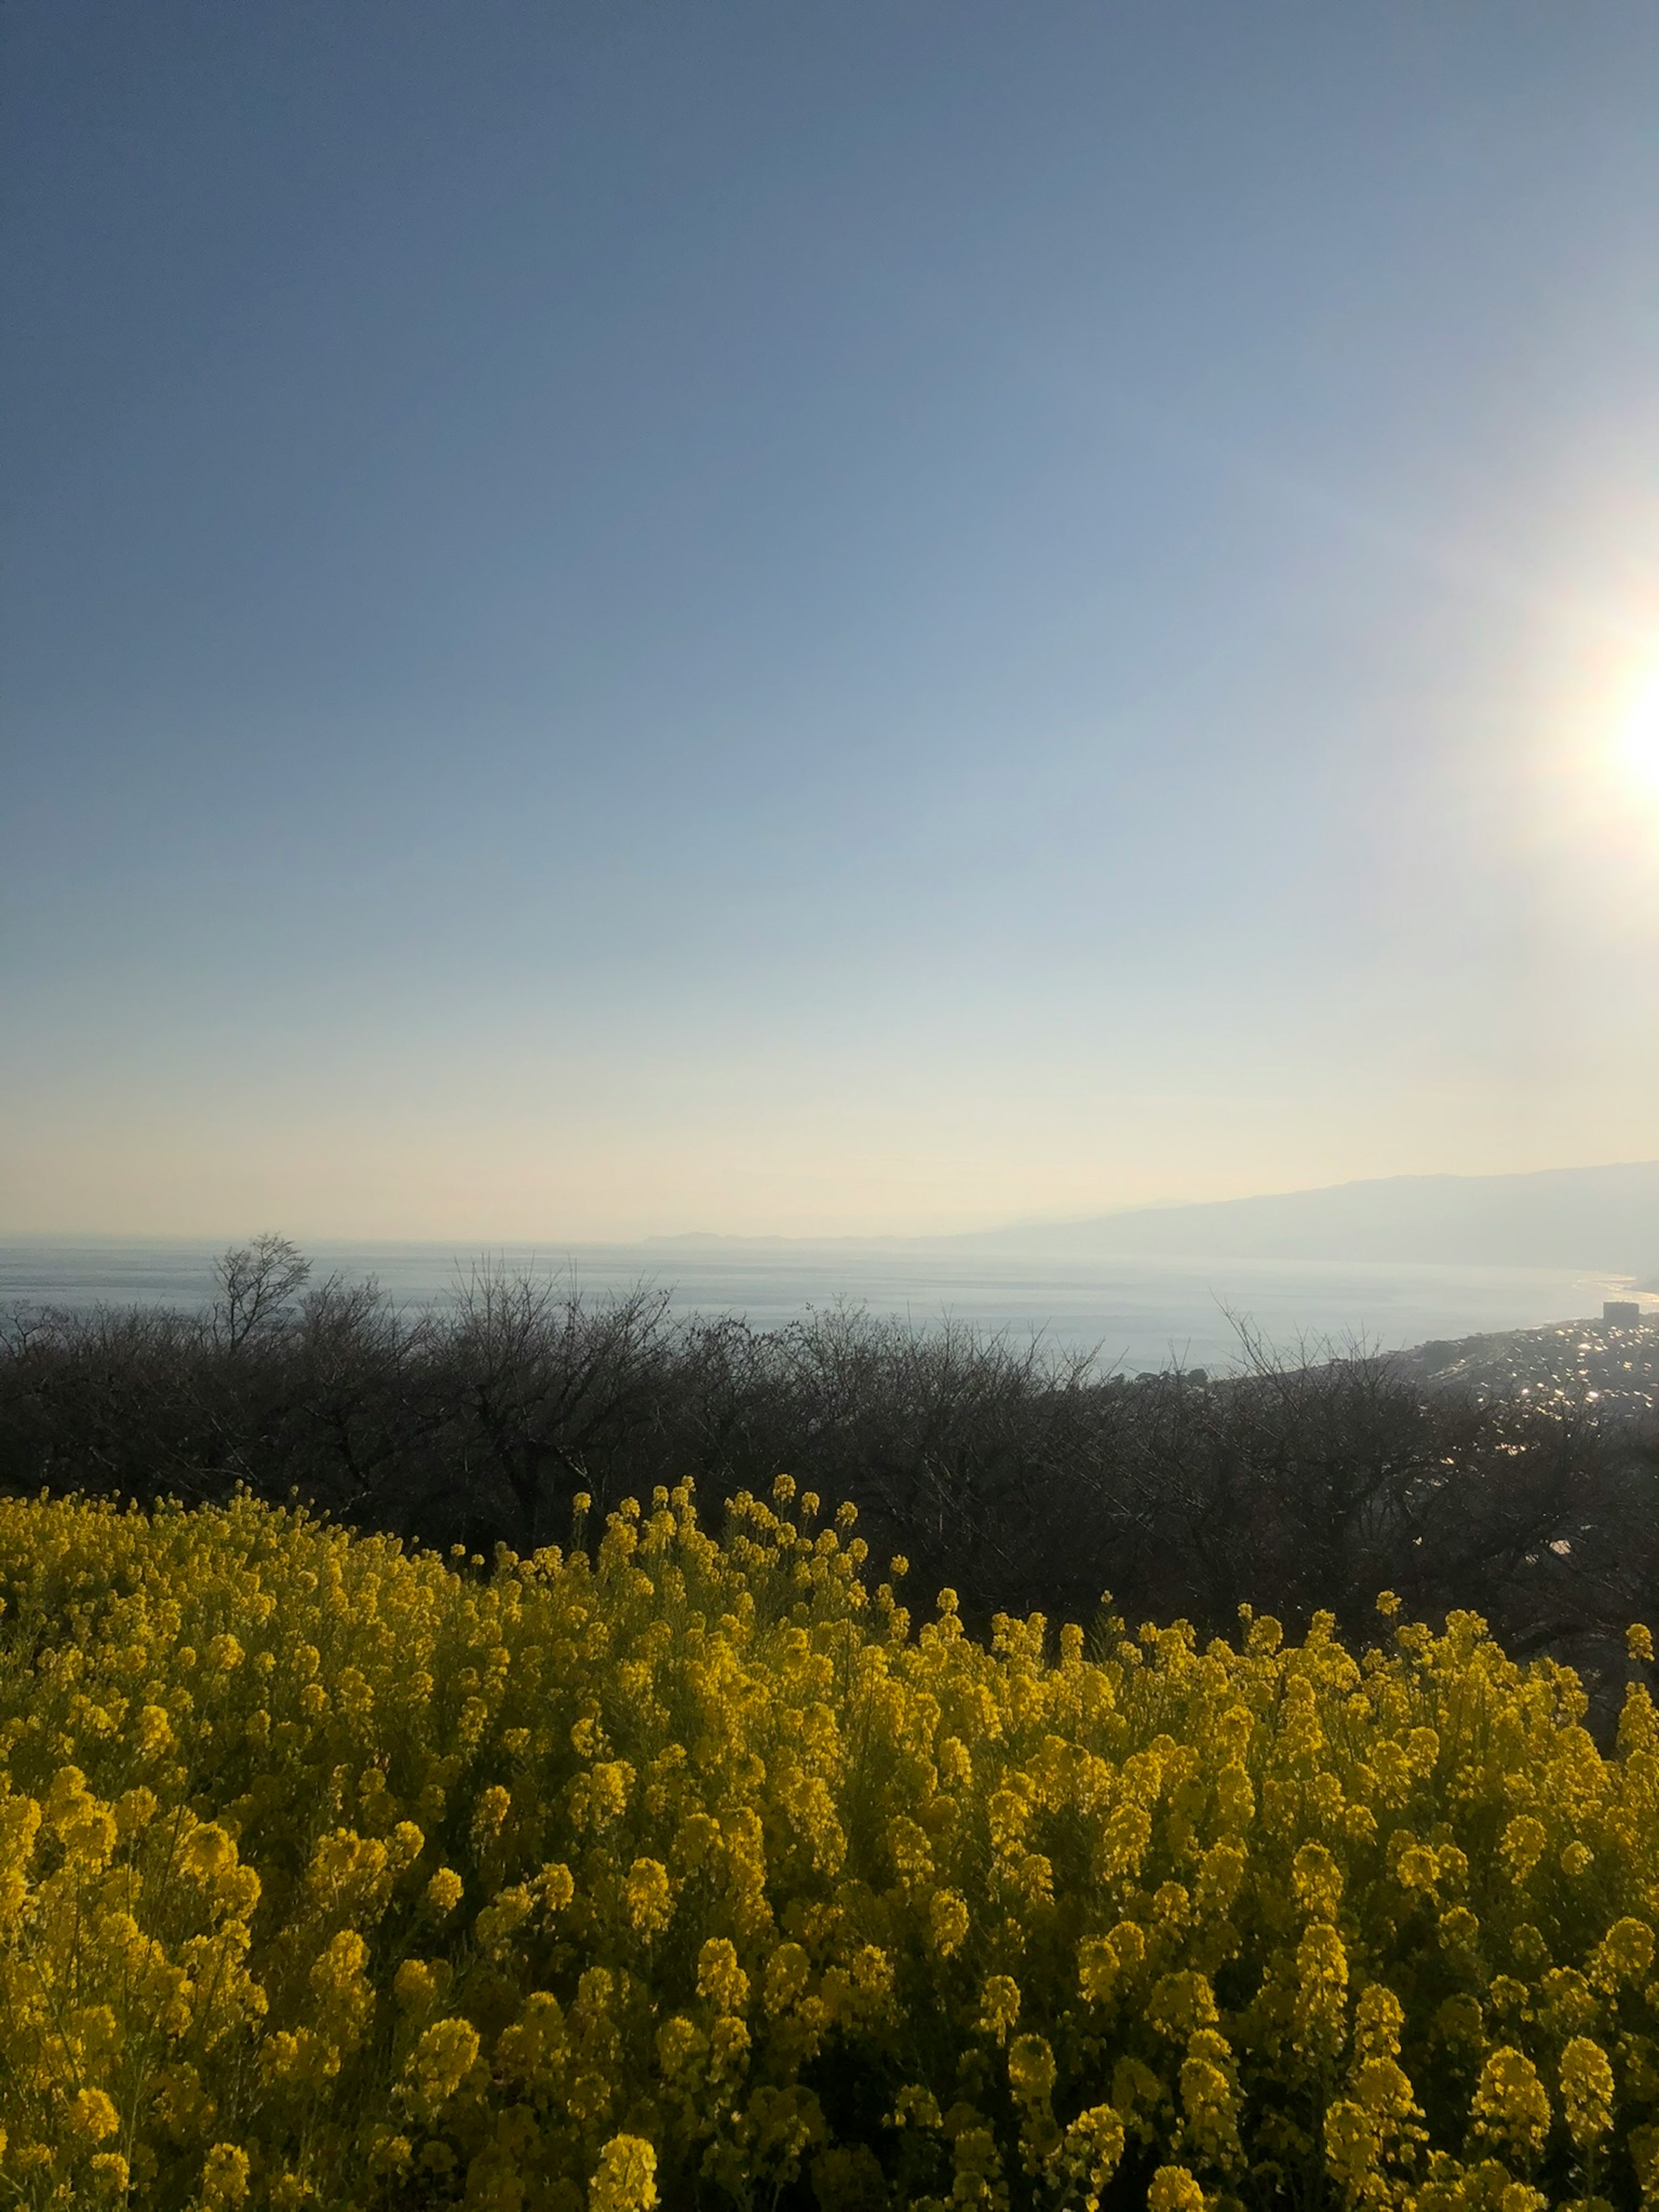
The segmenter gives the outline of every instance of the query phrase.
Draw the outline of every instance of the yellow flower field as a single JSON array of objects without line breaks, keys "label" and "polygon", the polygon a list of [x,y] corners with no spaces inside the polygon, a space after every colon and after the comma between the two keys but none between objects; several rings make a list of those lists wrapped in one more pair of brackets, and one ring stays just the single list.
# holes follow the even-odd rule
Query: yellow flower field
[{"label": "yellow flower field", "polygon": [[1381,1613],[1378,1650],[1357,1662],[1319,1620],[1299,1645],[1265,1618],[1201,1651],[1184,1625],[1101,1634],[1005,1619],[988,1650],[963,1633],[950,1596],[918,1627],[887,1584],[866,1591],[861,1544],[781,1480],[772,1506],[741,1500],[723,1544],[702,1533],[684,1492],[613,1516],[595,1553],[447,1561],[255,1505],[143,1515],[82,1503],[0,1502],[0,2206],[472,2207],[502,2212],[782,2208],[1390,2206],[1521,2212],[1565,2203],[1659,2206],[1659,1719],[1644,1686],[1632,1686],[1613,1758],[1597,1752],[1571,1673],[1513,1665],[1468,1615],[1439,1636]]}]

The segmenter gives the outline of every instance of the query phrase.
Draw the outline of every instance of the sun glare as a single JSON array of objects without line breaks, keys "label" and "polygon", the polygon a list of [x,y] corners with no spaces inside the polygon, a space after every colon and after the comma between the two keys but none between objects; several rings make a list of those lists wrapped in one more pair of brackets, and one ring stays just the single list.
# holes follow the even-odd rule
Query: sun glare
[{"label": "sun glare", "polygon": [[1619,748],[1621,765],[1644,790],[1659,796],[1659,674],[1656,674],[1639,691],[1626,719]]}]

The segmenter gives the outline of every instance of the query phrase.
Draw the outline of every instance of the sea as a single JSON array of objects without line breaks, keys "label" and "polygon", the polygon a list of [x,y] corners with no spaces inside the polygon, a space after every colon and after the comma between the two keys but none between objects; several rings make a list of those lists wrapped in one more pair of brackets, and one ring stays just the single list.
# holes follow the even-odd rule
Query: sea
[{"label": "sea", "polygon": [[[422,1309],[453,1303],[479,1266],[525,1273],[596,1300],[642,1287],[664,1293],[675,1313],[742,1316],[756,1328],[771,1328],[843,1305],[927,1328],[954,1322],[1023,1345],[1036,1338],[1060,1352],[1091,1351],[1105,1371],[1139,1372],[1176,1365],[1224,1374],[1243,1364],[1247,1339],[1285,1358],[1315,1358],[1359,1347],[1376,1352],[1599,1316],[1602,1298],[1621,1294],[1624,1278],[1558,1269],[1323,1261],[1057,1256],[964,1251],[945,1243],[666,1239],[635,1244],[506,1245],[480,1250],[446,1243],[315,1243],[306,1246],[313,1279],[374,1279],[398,1306]],[[216,1243],[181,1239],[58,1237],[0,1240],[0,1310],[140,1304],[198,1308],[211,1300]]]}]

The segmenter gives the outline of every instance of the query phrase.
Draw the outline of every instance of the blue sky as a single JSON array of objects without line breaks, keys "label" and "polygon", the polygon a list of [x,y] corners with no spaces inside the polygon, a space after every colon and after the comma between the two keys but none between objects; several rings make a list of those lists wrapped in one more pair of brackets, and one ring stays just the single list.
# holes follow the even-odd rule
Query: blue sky
[{"label": "blue sky", "polygon": [[1659,773],[1644,774],[1642,702],[1659,668],[1659,18],[1639,5],[905,4],[146,6],[13,0],[3,82],[4,755],[0,848],[0,1226],[501,1238],[947,1228],[1419,1170],[1501,1170],[1659,1154]]}]

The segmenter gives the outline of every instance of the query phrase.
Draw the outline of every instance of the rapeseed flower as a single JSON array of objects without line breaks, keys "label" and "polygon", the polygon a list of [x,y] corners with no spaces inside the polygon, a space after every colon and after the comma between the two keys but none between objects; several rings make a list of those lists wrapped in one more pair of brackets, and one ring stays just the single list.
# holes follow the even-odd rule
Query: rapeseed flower
[{"label": "rapeseed flower", "polygon": [[1535,2212],[1542,2203],[1659,2208],[1659,1713],[1636,1682],[1608,1756],[1586,1734],[1584,1692],[1564,1668],[1514,1665],[1468,1614],[1436,1633],[1381,1607],[1386,1645],[1357,1662],[1321,1619],[1298,1644],[1265,1616],[1205,1648],[1183,1623],[1103,1634],[1005,1617],[978,1643],[948,1592],[918,1621],[864,1567],[862,1540],[787,1486],[736,1503],[722,1541],[703,1532],[684,1486],[616,1514],[570,1551],[453,1562],[240,1501],[206,1511],[0,1500],[0,2197],[27,2212],[94,2203],[230,2212],[649,2212],[657,2204],[814,2201],[826,2212],[1145,2204],[1175,2212],[1278,2197],[1374,2212]]}]

